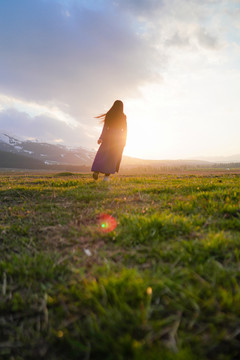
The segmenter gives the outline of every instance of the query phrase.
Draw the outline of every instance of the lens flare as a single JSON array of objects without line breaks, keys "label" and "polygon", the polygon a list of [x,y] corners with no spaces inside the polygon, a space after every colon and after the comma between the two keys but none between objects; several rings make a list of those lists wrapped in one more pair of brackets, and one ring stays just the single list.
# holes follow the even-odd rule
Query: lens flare
[{"label": "lens flare", "polygon": [[98,222],[99,222],[100,227],[100,231],[106,233],[113,231],[116,227],[117,226],[117,222],[115,218],[112,216],[108,214],[100,214]]}]

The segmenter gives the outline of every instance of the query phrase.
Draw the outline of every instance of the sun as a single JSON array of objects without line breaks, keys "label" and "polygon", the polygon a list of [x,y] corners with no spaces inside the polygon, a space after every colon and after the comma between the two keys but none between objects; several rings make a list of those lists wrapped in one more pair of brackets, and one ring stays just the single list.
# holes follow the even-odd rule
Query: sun
[{"label": "sun", "polygon": [[156,120],[156,115],[152,112],[146,111],[148,110],[141,111],[141,107],[140,105],[134,109],[129,108],[127,115],[127,122],[128,130],[126,148],[125,146],[124,154],[130,156],[145,159],[161,159],[167,157],[167,150],[169,146],[170,141],[166,135],[166,129],[165,125],[160,122],[162,121]]}]

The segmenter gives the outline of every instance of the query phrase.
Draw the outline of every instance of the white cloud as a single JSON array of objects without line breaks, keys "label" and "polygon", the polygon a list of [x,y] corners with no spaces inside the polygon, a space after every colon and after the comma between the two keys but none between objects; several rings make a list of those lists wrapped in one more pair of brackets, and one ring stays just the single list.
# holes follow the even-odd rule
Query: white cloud
[{"label": "white cloud", "polygon": [[[69,114],[80,121],[89,115],[101,112],[103,108],[110,105],[117,98],[125,98],[136,93],[137,87],[149,79],[153,72],[151,66],[155,63],[154,51],[148,43],[137,36],[133,30],[131,22],[127,21],[124,15],[116,12],[110,1],[105,1],[103,7],[97,10],[86,8],[84,2],[68,1],[68,8],[60,2],[54,1],[38,1],[23,0],[12,5],[0,4],[0,20],[2,27],[0,34],[1,51],[0,66],[0,74],[1,80],[0,91],[4,94],[29,101],[44,103],[49,102],[66,103],[69,107]],[[66,10],[72,17],[66,16]]]},{"label": "white cloud", "polygon": [[[69,126],[74,127],[81,124],[79,123],[72,117],[66,112],[62,110],[54,104],[49,103],[45,104],[45,105],[33,102],[29,102],[19,99],[1,94],[0,95],[0,103],[1,107],[0,110],[12,108],[17,108],[17,109],[27,113],[31,116],[35,116],[44,114],[45,116],[49,116],[54,118],[60,121],[62,121],[69,125]],[[68,110],[68,106],[66,104],[62,104],[62,108]]]},{"label": "white cloud", "polygon": [[73,127],[66,123],[58,120],[54,117],[43,115],[31,116],[27,113],[18,111],[15,109],[8,109],[0,112],[0,130],[27,139],[38,139],[45,142],[54,143],[70,144],[73,146],[81,146],[95,148],[95,139],[89,140],[92,134],[98,134],[98,129],[87,128],[87,125],[83,128],[80,124]]}]

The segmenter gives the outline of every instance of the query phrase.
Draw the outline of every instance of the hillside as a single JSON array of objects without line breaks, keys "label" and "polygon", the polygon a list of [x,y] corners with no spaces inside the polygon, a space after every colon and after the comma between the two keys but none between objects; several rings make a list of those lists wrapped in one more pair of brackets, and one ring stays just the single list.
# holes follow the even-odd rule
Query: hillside
[{"label": "hillside", "polygon": [[[30,141],[20,140],[15,136],[11,136],[2,132],[0,135],[0,149],[1,153],[0,168],[26,168],[30,169],[43,168],[55,170],[84,171],[90,171],[91,166],[96,152],[82,147],[72,148],[66,146],[50,144],[36,141]],[[187,169],[191,168],[228,167],[235,168],[239,166],[239,163],[233,162],[229,165],[225,160],[223,163],[217,163],[201,160],[146,160],[123,155],[121,166],[121,172],[128,173],[132,172],[135,173],[139,172],[144,173],[152,173],[163,170],[178,169],[178,168]],[[229,156],[229,160],[233,158]]]},{"label": "hillside", "polygon": [[7,168],[28,169],[46,169],[46,165],[42,161],[22,155],[0,150],[0,168]]},{"label": "hillside", "polygon": [[85,149],[81,147],[75,149],[60,145],[56,145],[34,141],[26,141],[17,139],[17,137],[6,134],[0,134],[0,150],[7,152],[24,156],[41,161],[46,165],[83,165],[90,166],[95,155],[96,152]]}]

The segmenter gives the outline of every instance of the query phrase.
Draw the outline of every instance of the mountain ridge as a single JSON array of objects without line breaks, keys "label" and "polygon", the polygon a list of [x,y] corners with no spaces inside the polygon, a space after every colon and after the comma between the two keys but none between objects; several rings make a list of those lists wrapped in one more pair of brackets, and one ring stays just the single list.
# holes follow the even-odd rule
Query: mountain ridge
[{"label": "mountain ridge", "polygon": [[[10,135],[5,132],[0,133],[0,167],[16,167],[18,160],[20,168],[27,166],[33,168],[37,167],[32,162],[34,159],[40,168],[69,167],[82,167],[88,171],[89,171],[96,153],[96,151],[87,149],[83,147],[78,147],[76,148],[68,146],[56,144],[51,144],[44,142],[20,139],[14,135]],[[209,167],[216,163],[216,161],[209,161],[207,157],[198,157],[198,159],[187,159],[165,160],[150,160],[131,157],[125,155],[123,157],[121,167],[128,168],[146,167],[150,168],[169,167],[175,167],[184,166],[188,167],[192,166],[197,167],[204,166]],[[239,162],[240,164],[240,155],[233,155],[229,157],[224,157],[223,164]],[[13,154],[11,156],[7,155],[7,153]]]},{"label": "mountain ridge", "polygon": [[43,142],[34,141],[26,140],[19,140],[16,136],[12,136],[5,133],[0,133],[0,150],[30,157],[42,161],[46,165],[62,165],[66,164],[77,165],[89,165],[93,160],[95,155],[95,151],[88,150],[82,147],[74,148],[69,148],[63,145],[56,145]]}]

